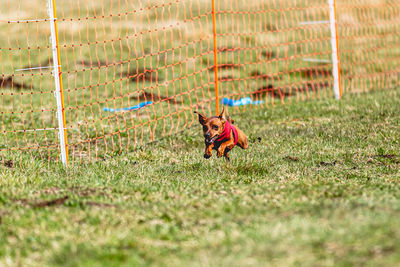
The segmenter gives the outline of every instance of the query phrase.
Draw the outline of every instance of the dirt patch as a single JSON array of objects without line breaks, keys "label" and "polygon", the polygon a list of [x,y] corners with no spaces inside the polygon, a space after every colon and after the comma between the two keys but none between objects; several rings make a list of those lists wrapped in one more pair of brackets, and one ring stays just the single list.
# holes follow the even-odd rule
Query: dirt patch
[{"label": "dirt patch", "polygon": [[299,158],[298,157],[290,156],[288,156],[290,155],[286,156],[282,159],[289,161],[298,162],[299,160]]},{"label": "dirt patch", "polygon": [[311,90],[316,91],[314,90],[325,88],[329,86],[329,82],[309,82],[305,84],[304,89],[309,90]]},{"label": "dirt patch", "polygon": [[232,52],[240,49],[232,47],[226,46],[228,47],[224,47],[218,48],[218,52]]},{"label": "dirt patch", "polygon": [[265,50],[261,52],[261,55],[266,58],[268,59],[275,58],[276,56],[276,54],[272,51],[267,51]]},{"label": "dirt patch", "polygon": [[[222,47],[218,48],[217,52],[233,52],[241,50],[241,48],[238,48],[227,46],[226,47]],[[261,53],[262,56],[268,59],[274,58],[276,57],[276,53],[272,51],[267,50],[263,50]]]},{"label": "dirt patch", "polygon": [[321,76],[325,77],[329,77],[332,76],[332,70],[329,68],[309,68],[305,70],[300,71],[301,75],[302,76],[306,78],[313,79],[317,78]]},{"label": "dirt patch", "polygon": [[84,197],[94,195],[99,195],[103,196],[107,194],[106,193],[97,189],[84,187],[77,186],[73,186],[68,188],[69,191],[75,193],[80,196]]},{"label": "dirt patch", "polygon": [[399,156],[394,154],[377,154],[375,155],[369,156],[367,160],[367,163],[373,163],[379,165],[384,165],[393,163],[395,164],[399,164],[400,162]]},{"label": "dirt patch", "polygon": [[[81,197],[87,197],[95,195],[98,196],[104,196],[107,194],[100,189],[83,187],[79,186],[73,186],[64,189],[57,187],[51,187],[37,192],[34,194],[45,195],[63,195],[65,196],[55,198],[50,200],[42,200],[38,198],[29,199],[25,198],[17,199],[9,199],[12,201],[19,204],[29,206],[33,208],[42,208],[46,207],[59,206],[64,204],[71,197],[68,195],[75,194]],[[92,201],[83,201],[78,203],[79,205],[86,206],[84,205],[91,206],[108,207],[117,206],[113,204],[103,203]]]},{"label": "dirt patch", "polygon": [[91,201],[86,201],[88,202],[82,202],[81,204],[88,206],[106,207],[116,207],[116,205],[108,203],[104,203]]},{"label": "dirt patch", "polygon": [[261,87],[251,93],[254,97],[263,98],[268,94],[270,94],[274,97],[278,97],[283,98],[290,95],[288,92],[285,92],[279,88],[275,88],[273,85],[269,84],[269,85]]},{"label": "dirt patch", "polygon": [[81,60],[83,61],[78,61],[77,63],[83,66],[88,67],[107,67],[108,65],[112,65],[115,63],[111,63],[107,64],[107,62],[103,60],[97,60],[93,61],[85,60]]},{"label": "dirt patch", "polygon": [[271,79],[273,78],[269,75],[258,72],[260,71],[254,70],[256,71],[251,72],[250,76],[257,79]]},{"label": "dirt patch", "polygon": [[[239,64],[231,63],[227,63],[225,64],[220,64],[218,65],[218,69],[233,69],[240,68],[240,65]],[[214,66],[208,71],[214,71],[215,66]]]},{"label": "dirt patch", "polygon": [[4,76],[1,78],[0,79],[0,88],[7,87],[18,89],[33,89],[33,87],[27,85],[21,82],[15,81],[14,76],[12,75],[10,76]]},{"label": "dirt patch", "polygon": [[273,91],[274,91],[274,86],[270,84],[269,85],[261,87],[260,87],[255,91],[252,92],[252,95],[256,97],[261,97],[267,93],[269,93]]},{"label": "dirt patch", "polygon": [[105,196],[106,194],[105,192],[100,189],[95,188],[91,188],[79,186],[73,186],[67,188],[51,187],[41,190],[40,190],[34,194],[39,195],[47,195],[64,194],[72,193],[82,197],[93,196],[91,195],[101,196]]},{"label": "dirt patch", "polygon": [[137,99],[145,101],[167,101],[173,101],[178,103],[182,103],[182,100],[177,100],[176,98],[178,97],[174,96],[169,97],[158,94],[150,93],[145,91],[143,91],[138,94],[139,95],[134,95],[130,97],[130,99],[137,100]]},{"label": "dirt patch", "polygon": [[326,166],[333,166],[337,164],[337,161],[336,160],[332,162],[327,162],[321,161],[318,165],[319,167]]},{"label": "dirt patch", "polygon": [[[43,208],[47,207],[60,206],[64,204],[69,198],[69,197],[70,196],[66,195],[65,196],[57,198],[51,200],[33,201],[26,199],[13,199],[13,201],[24,205],[27,205],[33,208]],[[88,206],[107,207],[116,207],[117,205],[106,203],[91,201],[83,201],[78,203],[80,204],[79,205],[84,206]]]},{"label": "dirt patch", "polygon": [[267,29],[269,31],[276,31],[278,30],[277,25],[268,22],[264,24],[264,29]]},{"label": "dirt patch", "polygon": [[136,70],[126,71],[128,72],[123,72],[122,75],[127,77],[128,78],[133,82],[145,82],[160,81],[164,80],[164,78],[157,74],[157,71],[152,69],[146,69],[140,68]]},{"label": "dirt patch", "polygon": [[5,160],[7,161],[3,161],[3,164],[5,167],[12,168],[16,165],[15,164],[13,160]]},{"label": "dirt patch", "polygon": [[258,137],[250,139],[251,142],[254,143],[259,143],[263,140],[262,139],[261,137]]},{"label": "dirt patch", "polygon": [[69,197],[67,196],[63,196],[65,197],[58,198],[51,200],[45,201],[41,201],[34,203],[30,203],[30,207],[31,206],[35,208],[40,208],[54,206],[58,206],[64,204]]},{"label": "dirt patch", "polygon": [[232,81],[233,80],[233,76],[229,75],[225,76],[224,76],[220,78],[219,77],[219,81],[224,82],[228,81]]}]

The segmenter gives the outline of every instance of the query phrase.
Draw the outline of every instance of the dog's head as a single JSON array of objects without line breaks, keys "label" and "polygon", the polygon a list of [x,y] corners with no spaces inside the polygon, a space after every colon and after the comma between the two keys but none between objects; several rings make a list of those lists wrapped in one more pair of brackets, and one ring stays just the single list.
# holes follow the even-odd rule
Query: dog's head
[{"label": "dog's head", "polygon": [[225,124],[227,120],[226,121],[225,115],[225,111],[224,106],[221,113],[219,116],[213,116],[209,118],[206,117],[206,116],[195,111],[198,115],[199,119],[199,123],[203,126],[203,132],[206,143],[210,144],[213,143],[224,130]]}]

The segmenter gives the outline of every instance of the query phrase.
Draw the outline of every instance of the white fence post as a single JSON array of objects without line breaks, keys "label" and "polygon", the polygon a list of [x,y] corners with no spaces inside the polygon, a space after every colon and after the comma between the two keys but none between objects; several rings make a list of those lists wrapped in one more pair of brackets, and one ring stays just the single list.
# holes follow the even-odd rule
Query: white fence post
[{"label": "white fence post", "polygon": [[59,48],[58,38],[56,17],[55,0],[48,0],[48,12],[51,28],[51,39],[53,58],[53,73],[55,85],[55,94],[57,105],[57,113],[60,148],[61,152],[61,161],[66,167],[68,163],[68,152],[67,141],[66,126],[64,108],[64,102],[62,82],[62,78],[60,75],[60,69],[61,71]]},{"label": "white fence post", "polygon": [[330,17],[330,28],[331,34],[332,56],[332,60],[333,68],[332,72],[334,80],[334,89],[335,97],[340,100],[342,92],[341,90],[340,75],[340,62],[338,48],[337,22],[336,13],[336,9],[335,0],[328,0],[329,1]]}]

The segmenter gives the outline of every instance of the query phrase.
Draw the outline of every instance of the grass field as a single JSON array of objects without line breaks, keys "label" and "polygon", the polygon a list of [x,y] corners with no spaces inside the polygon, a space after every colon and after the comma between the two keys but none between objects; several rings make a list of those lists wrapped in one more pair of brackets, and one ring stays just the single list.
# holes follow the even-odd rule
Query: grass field
[{"label": "grass field", "polygon": [[249,136],[250,148],[244,151],[237,148],[232,151],[230,164],[214,157],[209,160],[203,159],[203,144],[200,125],[131,153],[122,155],[106,161],[71,167],[67,171],[58,165],[42,166],[40,162],[22,161],[22,168],[0,166],[0,266],[7,266],[224,266],[287,265],[338,266],[398,266],[400,262],[400,189],[399,185],[400,149],[400,90],[389,90],[360,95],[347,94],[342,101],[318,100],[250,111],[233,116],[236,122]]}]

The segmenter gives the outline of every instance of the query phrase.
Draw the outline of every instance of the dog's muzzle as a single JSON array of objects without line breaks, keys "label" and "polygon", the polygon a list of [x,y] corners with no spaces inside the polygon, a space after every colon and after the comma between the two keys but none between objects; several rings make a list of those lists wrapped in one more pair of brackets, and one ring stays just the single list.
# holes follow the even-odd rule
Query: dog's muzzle
[{"label": "dog's muzzle", "polygon": [[205,140],[207,144],[211,144],[215,142],[214,141],[218,138],[218,135],[213,136],[215,137],[209,138],[206,137]]}]

